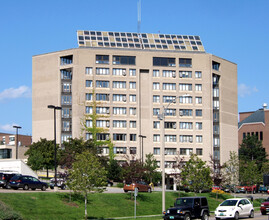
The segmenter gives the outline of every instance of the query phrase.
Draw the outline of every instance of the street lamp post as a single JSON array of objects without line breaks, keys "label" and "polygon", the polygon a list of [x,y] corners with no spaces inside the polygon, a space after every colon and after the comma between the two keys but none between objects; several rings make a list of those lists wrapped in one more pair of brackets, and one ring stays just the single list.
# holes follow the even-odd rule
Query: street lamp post
[{"label": "street lamp post", "polygon": [[18,159],[18,129],[19,129],[23,128],[19,126],[13,126],[13,128],[16,128],[16,159]]},{"label": "street lamp post", "polygon": [[142,140],[142,148],[141,152],[142,156],[141,154],[142,163],[143,163],[143,159],[144,161],[143,156],[143,139],[147,137],[143,135],[139,135],[139,136]]},{"label": "street lamp post", "polygon": [[48,105],[48,108],[53,109],[54,109],[54,160],[55,176],[54,175],[55,183],[55,187],[57,187],[57,152],[56,137],[56,110],[61,110],[62,108],[58,106],[50,105]]},{"label": "street lamp post", "polygon": [[[180,96],[176,97],[172,100],[172,101],[168,103],[166,107],[164,106],[163,105],[163,110],[161,114],[158,115],[158,119],[160,120],[161,134],[162,140],[161,161],[162,179],[162,211],[165,211],[165,130],[164,128],[165,124],[165,120],[166,110],[170,105],[170,104],[174,103],[175,105],[177,97],[178,98],[180,98]],[[184,94],[186,95],[182,95],[181,97],[185,97],[190,95],[188,94]]]}]

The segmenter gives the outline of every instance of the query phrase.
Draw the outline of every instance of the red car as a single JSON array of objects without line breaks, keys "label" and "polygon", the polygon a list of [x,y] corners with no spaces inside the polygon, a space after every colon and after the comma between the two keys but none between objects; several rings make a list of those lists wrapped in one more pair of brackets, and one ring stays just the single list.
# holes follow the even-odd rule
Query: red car
[{"label": "red car", "polygon": [[127,181],[124,186],[123,188],[124,192],[133,191],[135,191],[135,188],[137,188],[139,192],[149,192],[149,194],[152,190],[150,185],[142,181],[137,181],[129,182]]},{"label": "red car", "polygon": [[266,215],[267,212],[269,212],[269,197],[261,204],[260,209],[262,215]]}]

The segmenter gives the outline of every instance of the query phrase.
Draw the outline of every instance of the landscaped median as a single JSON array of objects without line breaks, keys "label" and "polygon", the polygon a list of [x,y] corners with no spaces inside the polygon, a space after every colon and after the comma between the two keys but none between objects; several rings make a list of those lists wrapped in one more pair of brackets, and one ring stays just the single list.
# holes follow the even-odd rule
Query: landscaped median
[{"label": "landscaped median", "polygon": [[[58,219],[56,220],[77,219],[84,219],[84,198],[78,195],[66,193],[4,193],[0,194],[0,200],[7,206],[11,208],[10,210],[24,219],[31,220],[39,220],[37,219],[45,220]],[[134,216],[134,200],[133,193],[103,193],[99,194],[90,194],[88,202],[88,219],[115,219],[125,217],[130,217]],[[152,216],[147,219],[161,219],[162,196],[161,192],[155,192],[151,193],[139,193],[137,197],[136,214],[138,216]],[[218,195],[218,199],[216,199],[216,195],[212,193],[203,193],[198,195],[206,196],[208,200],[210,211],[214,211],[220,202],[232,196],[225,194]],[[181,196],[194,196],[194,193],[176,192],[166,192],[166,208],[173,206],[175,199]],[[258,202],[255,201],[254,206],[259,206]]]}]

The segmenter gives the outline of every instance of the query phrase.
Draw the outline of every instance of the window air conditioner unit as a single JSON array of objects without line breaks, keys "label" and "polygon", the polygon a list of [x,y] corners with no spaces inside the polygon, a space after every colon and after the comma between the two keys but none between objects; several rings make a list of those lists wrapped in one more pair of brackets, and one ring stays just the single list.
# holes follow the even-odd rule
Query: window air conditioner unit
[{"label": "window air conditioner unit", "polygon": [[180,116],[183,116],[183,112],[182,109],[179,113]]},{"label": "window air conditioner unit", "polygon": [[194,142],[192,141],[194,140],[189,140],[190,143]]},{"label": "window air conditioner unit", "polygon": [[176,129],[176,124],[173,124],[173,129]]},{"label": "window air conditioner unit", "polygon": [[106,109],[106,113],[109,114],[110,113],[109,109]]},{"label": "window air conditioner unit", "polygon": [[173,78],[176,78],[176,74],[174,72],[172,75]]},{"label": "window air conditioner unit", "polygon": [[180,73],[179,76],[181,79],[183,77],[182,73]]},{"label": "window air conditioner unit", "polygon": [[126,97],[124,95],[123,100],[123,102],[126,102]]},{"label": "window air conditioner unit", "polygon": [[122,75],[125,76],[126,76],[126,72],[123,72]]},{"label": "window air conditioner unit", "polygon": [[110,122],[108,120],[106,123],[106,127],[110,128],[108,127],[110,127]]}]

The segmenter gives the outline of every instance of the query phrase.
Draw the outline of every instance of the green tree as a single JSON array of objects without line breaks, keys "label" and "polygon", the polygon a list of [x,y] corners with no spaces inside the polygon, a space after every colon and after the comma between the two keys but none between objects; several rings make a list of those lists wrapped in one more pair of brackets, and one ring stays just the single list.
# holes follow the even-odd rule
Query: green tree
[{"label": "green tree", "polygon": [[161,178],[161,173],[156,170],[158,167],[157,162],[152,153],[148,153],[150,154],[146,154],[146,159],[144,165],[145,170],[145,174],[144,177],[147,182],[152,183],[150,182],[154,183],[158,182]]},{"label": "green tree", "polygon": [[210,167],[207,166],[205,162],[200,159],[197,155],[193,154],[192,154],[189,159],[186,163],[181,172],[182,184],[188,186],[191,191],[198,192],[204,189],[208,189],[212,187],[213,182],[210,176]]},{"label": "green tree", "polygon": [[74,163],[72,169],[69,170],[69,178],[68,183],[67,183],[71,190],[83,195],[85,200],[85,219],[87,219],[87,205],[88,197],[90,193],[102,192],[104,190],[103,188],[106,184],[107,177],[106,176],[107,174],[104,167],[103,167],[98,158],[90,152],[86,151],[82,153],[77,155]]},{"label": "green tree", "polygon": [[241,162],[240,160],[240,181],[242,185],[249,185],[251,186],[261,181],[262,180],[262,176],[259,170],[258,166],[254,160],[253,161],[249,161],[247,162],[242,160]]},{"label": "green tree", "polygon": [[47,171],[47,178],[48,176],[48,170],[53,168],[54,166],[54,155],[55,149],[54,142],[53,140],[49,141],[41,138],[38,142],[36,142],[29,146],[29,148],[25,153],[26,156],[28,156],[28,160],[27,163],[32,169],[36,171],[42,169],[46,169]]},{"label": "green tree", "polygon": [[243,139],[241,146],[240,144],[239,153],[239,160],[247,161],[256,161],[256,162],[258,165],[258,169],[261,170],[262,166],[266,161],[267,163],[267,158],[266,160],[267,155],[264,148],[263,149],[262,142],[259,140],[258,140],[257,136],[253,135],[252,136],[248,135],[247,137]]},{"label": "green tree", "polygon": [[230,157],[228,161],[224,164],[224,169],[222,170],[223,172],[223,176],[225,176],[224,184],[229,185],[229,186],[234,188],[235,186],[239,184],[239,162],[238,153],[234,152],[235,151],[230,151]]},{"label": "green tree", "polygon": [[112,180],[117,182],[122,181],[123,177],[123,171],[122,167],[119,164],[117,160],[113,159],[109,161],[108,170],[107,168],[108,172],[108,179]]},{"label": "green tree", "polygon": [[145,173],[145,169],[143,166],[143,165],[140,160],[136,160],[132,157],[131,159],[127,158],[127,160],[122,164],[123,174],[123,179],[126,181],[132,181],[144,179]]}]

